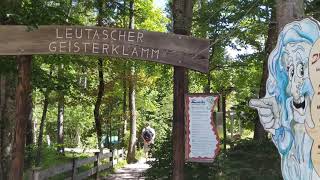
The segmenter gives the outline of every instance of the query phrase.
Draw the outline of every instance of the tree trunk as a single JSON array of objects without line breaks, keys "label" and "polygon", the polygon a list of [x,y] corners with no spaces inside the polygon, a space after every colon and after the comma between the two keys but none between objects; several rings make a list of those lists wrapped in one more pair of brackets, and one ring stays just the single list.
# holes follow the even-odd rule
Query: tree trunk
[{"label": "tree trunk", "polygon": [[27,122],[31,112],[30,101],[32,101],[31,94],[31,68],[32,56],[17,56],[18,72],[18,83],[16,91],[16,120],[14,140],[13,147],[12,161],[10,171],[9,180],[22,180],[23,176],[24,159],[24,155],[26,128]]},{"label": "tree trunk", "polygon": [[[127,162],[129,163],[133,163],[136,159],[135,160],[136,142],[136,115],[135,96],[136,96],[135,91],[136,80],[135,75],[135,69],[133,64],[131,64],[130,73],[129,92],[129,101],[130,121],[130,136],[128,150]],[[134,1],[132,0],[130,0],[130,5],[129,3],[130,8],[129,19],[129,29],[134,29]]]},{"label": "tree trunk", "polygon": [[129,83],[129,102],[130,120],[130,136],[128,150],[127,161],[128,163],[132,163],[135,162],[136,140],[136,115],[135,96],[135,72],[134,67],[131,67],[131,75],[130,73],[131,79]]},{"label": "tree trunk", "polygon": [[[60,153],[64,154],[64,117],[64,100],[65,100],[63,91],[63,87],[59,87],[61,88],[58,91],[58,108],[57,125],[57,142],[58,146],[57,149],[58,153]],[[62,65],[58,67],[58,80],[62,76],[64,69],[63,65]]]},{"label": "tree trunk", "polygon": [[[98,94],[97,99],[95,105],[94,112],[95,126],[97,137],[98,148],[101,150],[102,150],[101,142],[102,136],[101,117],[100,114],[100,109],[104,92],[105,87],[104,86],[103,64],[103,60],[101,57],[99,58],[98,59],[98,73],[99,79]],[[104,1],[100,0],[98,2],[98,11],[97,24],[98,26],[102,26],[103,24],[102,20],[103,18],[103,2]]]},{"label": "tree trunk", "polygon": [[[262,98],[265,96],[266,92],[266,84],[268,76],[268,58],[275,46],[277,41],[277,29],[275,21],[276,19],[275,9],[273,6],[271,12],[271,17],[268,29],[268,37],[265,44],[265,57],[263,63],[263,71],[261,80],[260,84],[259,97]],[[258,117],[255,122],[254,131],[254,139],[259,141],[263,141],[267,138],[267,134],[262,125],[260,122],[259,117]]]},{"label": "tree trunk", "polygon": [[[185,115],[184,117],[185,105],[185,93],[188,92],[187,77],[187,73],[185,68],[174,66],[174,91],[173,114],[173,157],[173,180],[184,180],[184,170],[185,156],[184,141],[185,143],[184,132],[185,125],[184,123]],[[175,34],[190,35],[192,23],[193,0],[173,0],[173,10],[172,8],[173,16],[173,29]]]},{"label": "tree trunk", "polygon": [[[35,141],[34,137],[35,133],[34,123],[32,116],[33,118],[32,111],[33,107],[32,102],[29,102],[29,107],[31,107],[30,109],[29,116],[27,121],[26,130],[26,149],[27,151],[32,152],[32,145],[36,143],[34,143]],[[32,167],[33,157],[31,156],[27,156],[25,159],[25,169],[31,168]]]},{"label": "tree trunk", "polygon": [[[1,72],[0,75],[0,179],[9,179],[9,174],[12,156],[12,148],[14,129],[16,120],[15,115],[16,104],[15,101],[16,81],[17,83],[16,71],[12,72],[6,72],[8,73]],[[14,66],[12,66],[12,69],[15,69]],[[8,61],[7,59],[3,61]]]},{"label": "tree trunk", "polygon": [[299,20],[303,18],[304,16],[304,1],[302,0],[276,0],[277,9],[276,13],[276,17],[278,30],[279,33],[285,25],[295,20]]},{"label": "tree trunk", "polygon": [[[108,147],[111,151],[112,149],[112,118],[109,118],[109,131],[110,141],[108,145]],[[110,115],[109,117],[111,117]]]},{"label": "tree trunk", "polygon": [[62,92],[60,90],[58,97],[58,109],[57,126],[57,143],[58,145],[57,150],[58,152],[63,154],[64,152],[64,96]]},{"label": "tree trunk", "polygon": [[[259,94],[260,98],[264,97],[266,92],[266,83],[268,76],[268,57],[272,50],[275,46],[277,39],[277,35],[283,28],[287,24],[295,20],[303,19],[304,15],[304,4],[303,0],[276,0],[276,13],[273,7],[272,10],[270,24],[269,23],[268,37],[266,42],[266,46],[265,50],[266,56],[263,63],[263,72]],[[266,133],[263,128],[259,120],[257,119],[255,124],[254,133],[254,139],[258,140],[262,140],[266,139]],[[276,18],[277,24],[273,23]]]},{"label": "tree trunk", "polygon": [[[28,118],[26,130],[26,146],[29,146],[33,144],[34,142],[34,132],[35,134],[34,129],[34,123],[32,119],[32,109],[31,107],[30,113],[27,114],[30,114]],[[32,107],[32,104],[28,105]],[[26,163],[30,163],[29,161]]]},{"label": "tree trunk", "polygon": [[100,108],[102,101],[102,99],[104,91],[104,85],[103,68],[103,59],[99,57],[98,62],[99,79],[98,94],[97,99],[95,105],[94,112],[95,126],[97,135],[98,145],[99,149],[102,149],[101,143],[102,133],[101,123]]},{"label": "tree trunk", "polygon": [[122,115],[123,121],[123,125],[121,135],[121,142],[123,146],[124,144],[124,139],[127,129],[127,64],[125,61],[124,66],[123,80],[122,78],[123,82],[123,117]]},{"label": "tree trunk", "polygon": [[43,141],[43,137],[44,125],[48,108],[49,102],[49,91],[47,88],[44,94],[44,99],[43,110],[40,125],[38,140],[37,147],[38,147],[37,151],[36,160],[36,166],[38,166],[40,165],[41,157],[41,153]]}]

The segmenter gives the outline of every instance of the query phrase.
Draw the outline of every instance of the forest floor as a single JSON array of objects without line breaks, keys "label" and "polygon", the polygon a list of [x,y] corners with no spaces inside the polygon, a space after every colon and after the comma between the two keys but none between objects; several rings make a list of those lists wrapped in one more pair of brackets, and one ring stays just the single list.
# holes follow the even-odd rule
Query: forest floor
[{"label": "forest floor", "polygon": [[109,176],[104,178],[106,180],[123,180],[121,179],[129,180],[127,179],[136,180],[144,180],[143,173],[144,172],[151,167],[146,163],[146,159],[142,158],[144,159],[141,159],[137,162],[133,164],[128,164],[124,167],[115,171],[115,173],[110,175]]}]

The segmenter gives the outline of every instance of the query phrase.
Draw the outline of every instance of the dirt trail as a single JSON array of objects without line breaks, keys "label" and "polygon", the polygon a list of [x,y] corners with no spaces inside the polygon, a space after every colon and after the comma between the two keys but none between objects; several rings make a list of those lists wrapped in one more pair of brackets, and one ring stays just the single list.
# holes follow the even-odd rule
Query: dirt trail
[{"label": "dirt trail", "polygon": [[147,164],[145,159],[142,159],[137,162],[138,163],[133,164],[129,164],[124,167],[120,169],[116,170],[115,174],[113,174],[105,178],[107,180],[129,180],[127,179],[134,180],[143,180],[145,179],[142,175],[143,172],[147,170],[147,169],[151,167]]}]

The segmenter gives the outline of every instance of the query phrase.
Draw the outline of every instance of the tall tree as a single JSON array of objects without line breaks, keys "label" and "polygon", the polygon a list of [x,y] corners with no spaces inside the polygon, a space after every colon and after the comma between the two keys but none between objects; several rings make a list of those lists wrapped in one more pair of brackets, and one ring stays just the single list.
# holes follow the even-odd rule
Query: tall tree
[{"label": "tall tree", "polygon": [[26,128],[27,122],[30,115],[31,109],[30,105],[31,97],[31,68],[32,56],[17,56],[18,72],[18,83],[16,91],[16,120],[14,140],[13,147],[13,152],[12,157],[13,157],[11,165],[9,179],[12,180],[23,180],[24,155]]},{"label": "tall tree", "polygon": [[[98,75],[99,79],[98,92],[97,100],[96,101],[94,110],[95,128],[96,129],[98,146],[100,150],[102,149],[101,144],[102,134],[101,121],[100,108],[104,92],[104,83],[103,65],[103,61],[102,57],[99,57],[98,60]],[[103,24],[102,19],[103,21],[103,14],[104,4],[103,0],[98,0],[98,9],[97,24],[98,26],[102,26]]]},{"label": "tall tree", "polygon": [[[268,76],[268,58],[275,46],[277,41],[277,24],[275,23],[276,19],[276,13],[275,4],[273,0],[270,7],[266,7],[267,13],[268,11],[267,16],[269,17],[269,13],[271,9],[271,13],[270,18],[266,18],[269,21],[267,38],[265,44],[265,49],[264,51],[265,57],[263,61],[262,74],[260,86],[259,95],[260,98],[264,97],[266,93],[266,84]],[[255,121],[254,132],[254,139],[259,141],[267,139],[267,135],[258,117]]]},{"label": "tall tree", "polygon": [[6,67],[6,71],[5,69],[0,70],[0,179],[8,179],[12,156],[12,148],[14,129],[15,124],[16,120],[15,115],[15,95],[17,79],[16,74],[15,65],[13,58],[5,59],[0,60],[1,68]]},{"label": "tall tree", "polygon": [[[57,147],[57,151],[60,153],[64,153],[64,109],[65,99],[63,89],[62,81],[59,81],[62,83],[57,86],[59,86],[58,91],[58,99],[57,118],[57,142],[58,146]],[[64,65],[62,64],[58,66],[58,79],[61,80],[61,78],[63,75],[64,69]]]},{"label": "tall tree", "polygon": [[[48,108],[49,102],[49,96],[50,90],[48,86],[47,86],[44,91],[43,93],[44,97],[43,106],[42,114],[40,124],[38,139],[37,144],[37,149],[36,160],[35,162],[36,166],[39,166],[41,158],[41,155],[43,140],[44,126],[47,115]],[[52,74],[52,67],[50,67],[50,71],[49,78],[51,78]]]},{"label": "tall tree", "polygon": [[[130,123],[130,136],[128,149],[127,162],[131,163],[135,161],[136,141],[136,93],[136,87],[135,69],[134,64],[131,64],[130,71],[129,90],[129,103]],[[129,22],[129,29],[134,29],[134,0],[130,0],[129,7],[130,5]]]},{"label": "tall tree", "polygon": [[298,19],[302,19],[304,16],[304,1],[302,0],[276,0],[276,4],[277,8],[276,15],[278,33],[286,24]]},{"label": "tall tree", "polygon": [[121,135],[121,140],[123,146],[124,144],[124,139],[127,129],[127,98],[127,82],[128,84],[127,77],[127,61],[124,62],[123,74],[122,81],[123,95],[122,99],[123,103],[122,116],[123,123]]}]

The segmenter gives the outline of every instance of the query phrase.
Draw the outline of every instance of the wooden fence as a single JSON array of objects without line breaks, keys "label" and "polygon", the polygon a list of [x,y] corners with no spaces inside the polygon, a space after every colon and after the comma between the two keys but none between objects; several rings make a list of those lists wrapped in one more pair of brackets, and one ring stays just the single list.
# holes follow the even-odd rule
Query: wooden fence
[{"label": "wooden fence", "polygon": [[[84,179],[86,178],[94,175],[97,180],[99,176],[99,172],[100,172],[107,169],[112,167],[117,164],[120,160],[124,158],[124,151],[125,150],[121,149],[119,150],[115,150],[111,152],[105,153],[95,153],[95,156],[90,157],[85,159],[78,159],[74,158],[71,162],[51,167],[51,168],[43,170],[40,170],[36,168],[31,170],[29,177],[30,180],[41,180],[50,178],[63,173],[68,173],[69,171],[68,177],[65,177],[65,179],[70,180],[77,180]],[[90,169],[83,172],[79,172],[79,168],[85,165],[90,164],[88,163],[93,163],[93,167]],[[108,158],[108,161],[103,160]]]}]

